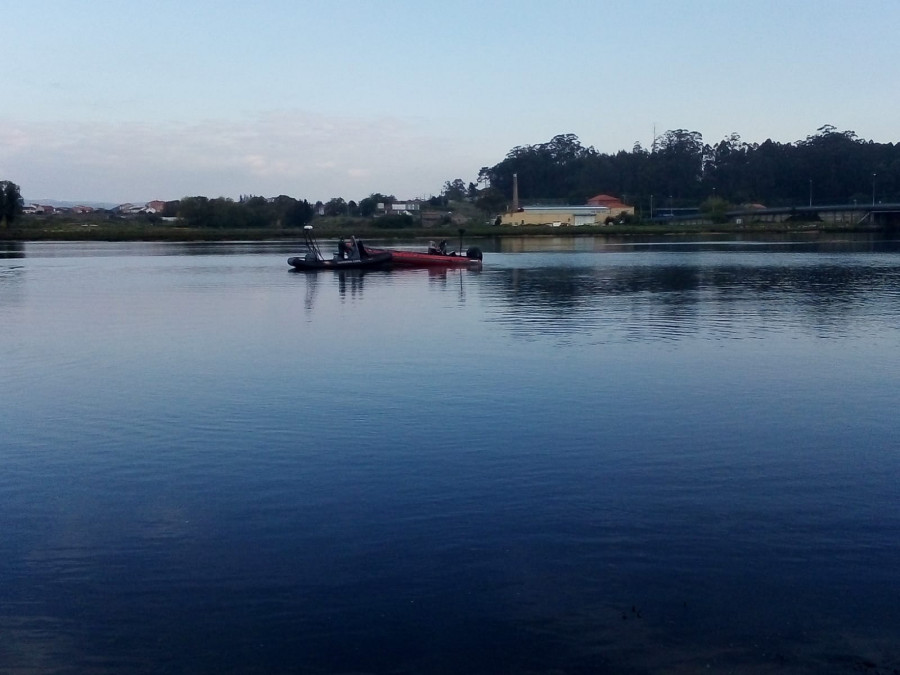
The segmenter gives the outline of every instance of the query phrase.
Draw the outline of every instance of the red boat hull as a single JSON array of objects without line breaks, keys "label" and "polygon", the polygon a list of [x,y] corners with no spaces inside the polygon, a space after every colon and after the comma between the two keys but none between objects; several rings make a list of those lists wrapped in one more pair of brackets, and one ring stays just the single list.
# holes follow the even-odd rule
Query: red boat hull
[{"label": "red boat hull", "polygon": [[481,266],[482,260],[478,258],[471,258],[464,255],[448,255],[390,249],[374,249],[367,247],[367,250],[374,254],[383,251],[389,251],[392,255],[391,262],[393,266],[406,267],[476,267]]}]

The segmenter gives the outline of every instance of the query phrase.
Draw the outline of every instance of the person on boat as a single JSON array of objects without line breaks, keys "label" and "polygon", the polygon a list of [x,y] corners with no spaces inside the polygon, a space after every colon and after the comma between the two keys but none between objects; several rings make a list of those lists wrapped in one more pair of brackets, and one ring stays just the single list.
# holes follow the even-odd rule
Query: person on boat
[{"label": "person on boat", "polygon": [[435,244],[434,240],[430,240],[428,246],[428,254],[437,254],[438,250]]},{"label": "person on boat", "polygon": [[438,248],[438,252],[443,255],[447,255],[447,240],[443,239],[440,243]]},{"label": "person on boat", "polygon": [[355,237],[351,235],[350,254],[350,258],[353,260],[361,260],[361,254],[359,244]]},{"label": "person on boat", "polygon": [[364,259],[369,257],[369,254],[361,239],[356,241],[360,259]]},{"label": "person on boat", "polygon": [[340,259],[347,259],[349,251],[349,247],[343,237],[341,237],[338,244],[338,251]]}]

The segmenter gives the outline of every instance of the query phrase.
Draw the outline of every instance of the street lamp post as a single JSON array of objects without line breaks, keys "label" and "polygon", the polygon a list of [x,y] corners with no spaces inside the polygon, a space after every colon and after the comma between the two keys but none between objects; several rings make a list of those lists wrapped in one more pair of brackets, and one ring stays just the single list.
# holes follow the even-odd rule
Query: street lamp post
[{"label": "street lamp post", "polygon": [[877,174],[873,172],[872,175],[872,206],[876,205],[875,204],[875,182]]},{"label": "street lamp post", "polygon": [[813,182],[811,178],[809,180],[809,205],[811,208],[812,204],[812,190]]}]

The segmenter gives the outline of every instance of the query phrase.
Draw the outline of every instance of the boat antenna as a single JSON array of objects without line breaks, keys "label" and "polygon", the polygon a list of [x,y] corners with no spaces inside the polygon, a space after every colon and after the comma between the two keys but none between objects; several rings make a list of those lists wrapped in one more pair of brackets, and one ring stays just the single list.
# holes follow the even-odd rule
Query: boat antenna
[{"label": "boat antenna", "polygon": [[309,251],[315,254],[317,260],[325,260],[321,254],[318,246],[312,233],[313,227],[310,225],[304,225],[304,238]]},{"label": "boat antenna", "polygon": [[459,237],[459,249],[460,255],[462,254],[463,244],[463,234],[465,233],[465,229],[464,228],[460,228],[458,229]]}]

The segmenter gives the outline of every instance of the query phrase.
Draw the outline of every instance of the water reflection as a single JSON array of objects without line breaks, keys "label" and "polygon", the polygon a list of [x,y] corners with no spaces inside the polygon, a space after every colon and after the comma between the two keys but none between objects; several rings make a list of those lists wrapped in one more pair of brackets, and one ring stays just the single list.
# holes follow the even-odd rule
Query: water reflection
[{"label": "water reflection", "polygon": [[306,246],[299,234],[297,239],[291,239],[268,241],[254,241],[238,242],[232,241],[210,242],[189,242],[169,244],[176,255],[200,256],[213,255],[251,255],[275,253],[286,254],[294,254],[301,249],[305,250]]},{"label": "water reflection", "polygon": [[291,268],[287,272],[305,286],[304,308],[308,315],[312,312],[317,302],[327,302],[332,288],[336,289],[338,299],[342,301],[353,300],[362,300],[369,280],[376,279],[374,287],[390,286],[394,296],[406,293],[415,294],[424,288],[441,293],[454,292],[458,304],[465,304],[467,292],[467,283],[466,278],[480,274],[481,270],[462,268],[401,268],[330,270],[325,271],[301,270]]},{"label": "water reflection", "polygon": [[[0,306],[16,304],[22,300],[25,275],[25,266],[15,263],[0,265]],[[21,257],[14,254],[9,256],[0,256],[0,259],[8,257],[11,258]]]},{"label": "water reflection", "polygon": [[613,235],[581,236],[551,236],[493,237],[479,242],[479,246],[485,251],[509,253],[554,252],[644,252],[649,250],[694,251],[728,250],[767,251],[775,252],[787,250],[795,252],[825,253],[830,252],[900,252],[900,240],[887,238],[882,233],[858,233],[796,232],[792,233],[749,233],[677,235],[673,236],[645,235],[617,236]]},{"label": "water reflection", "polygon": [[366,274],[379,272],[375,270],[356,269],[331,271],[304,270],[291,268],[288,273],[304,283],[305,289],[304,308],[307,314],[311,314],[314,309],[321,291],[336,285],[338,297],[341,302],[351,299],[363,299],[364,281]]},{"label": "water reflection", "polygon": [[[278,254],[286,256],[296,253],[299,247],[296,240],[287,239],[272,241],[255,241],[239,242],[233,241],[211,242],[156,242],[152,241],[118,242],[89,241],[79,242],[57,242],[53,241],[31,242],[14,242],[10,244],[18,247],[22,257],[32,258],[150,256],[238,256],[245,255]],[[0,257],[5,257],[2,248],[0,248]]]},{"label": "water reflection", "polygon": [[338,280],[338,289],[339,295],[342,300],[346,299],[349,291],[350,298],[354,299],[362,296],[364,285],[364,278],[367,270],[341,270],[336,273]]},{"label": "water reflection", "polygon": [[[16,306],[0,306],[4,384],[12,393],[0,418],[0,532],[0,576],[6,583],[0,621],[0,672],[497,672],[599,672],[750,671],[891,672],[897,664],[893,630],[900,622],[893,566],[898,556],[895,418],[900,261],[888,254],[697,250],[489,252],[483,270],[409,270],[290,273],[282,253],[164,259],[155,252],[110,259],[101,245],[93,259],[5,261],[0,267],[0,302],[19,286],[26,290]],[[607,342],[627,342],[624,348],[596,349]]]},{"label": "water reflection", "polygon": [[862,330],[870,304],[897,301],[900,284],[900,263],[891,257],[847,258],[830,261],[792,255],[773,265],[770,258],[734,264],[725,259],[686,255],[669,264],[646,264],[640,259],[588,257],[594,265],[501,268],[486,275],[483,288],[493,302],[496,321],[514,328],[519,336],[539,332],[599,334],[606,339],[670,339],[702,332],[706,338],[731,337],[740,326],[757,334],[798,328]]},{"label": "water reflection", "polygon": [[20,258],[25,257],[24,244],[20,242],[0,242],[0,259],[9,258]]},{"label": "water reflection", "polygon": [[[476,244],[487,253],[544,253],[553,252],[612,253],[658,251],[782,251],[827,253],[831,252],[892,253],[900,251],[900,240],[886,238],[878,233],[836,233],[810,232],[806,233],[722,234],[704,234],[663,237],[646,235],[624,236],[553,236],[489,237],[474,239],[468,243]],[[305,248],[299,239],[286,235],[284,239],[263,241],[173,242],[0,242],[0,257],[79,257],[152,255],[225,256],[276,254],[290,256]],[[415,240],[376,240],[367,240],[372,246],[420,249],[423,243]],[[326,249],[336,246],[337,239],[322,239],[321,243]]]},{"label": "water reflection", "polygon": [[[305,309],[309,314],[313,309],[317,293],[319,287],[317,274],[311,274],[307,273],[305,276],[307,277],[306,292],[304,304]],[[297,274],[302,273],[302,270],[292,269],[291,272]]]}]

